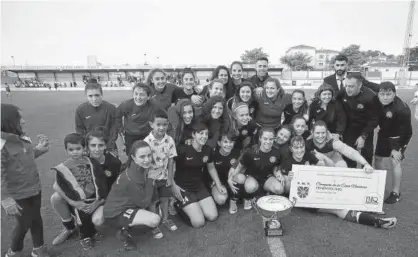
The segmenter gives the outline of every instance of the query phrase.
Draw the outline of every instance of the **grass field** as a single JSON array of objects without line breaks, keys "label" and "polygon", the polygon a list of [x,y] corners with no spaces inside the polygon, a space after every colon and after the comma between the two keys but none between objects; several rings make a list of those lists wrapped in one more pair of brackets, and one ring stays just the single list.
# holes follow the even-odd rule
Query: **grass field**
[{"label": "grass field", "polygon": [[[414,134],[406,153],[406,158],[403,164],[404,174],[402,187],[403,199],[400,203],[384,207],[387,214],[396,216],[399,222],[397,227],[392,230],[377,229],[347,222],[326,214],[313,214],[294,209],[291,215],[284,218],[285,234],[281,239],[288,256],[418,256],[418,173],[418,149],[417,122],[413,120]],[[83,252],[77,240],[71,240],[62,245],[50,248],[52,256],[177,256],[272,256],[269,245],[263,234],[262,220],[255,210],[244,211],[241,206],[237,215],[230,215],[225,207],[221,209],[219,219],[200,229],[192,229],[175,217],[180,230],[173,232],[164,231],[165,237],[159,240],[153,239],[149,229],[139,228],[135,230],[134,234],[140,248],[139,252],[121,253],[117,250],[121,245],[114,235],[115,230],[106,226],[99,228],[105,235],[105,240],[98,244],[91,252]],[[26,122],[26,130],[31,138],[35,139],[37,134],[42,133],[48,136],[51,143],[49,152],[37,160],[43,186],[43,201],[42,210],[46,245],[51,245],[52,240],[62,227],[60,220],[51,207],[49,200],[55,175],[49,169],[66,159],[63,144],[63,136],[74,131],[74,113],[76,106],[84,100],[83,92],[13,92],[13,100],[6,99],[3,91],[1,95],[2,102],[15,104],[21,108]],[[1,257],[5,254],[10,243],[10,235],[14,222],[13,218],[5,216],[2,208],[1,231]],[[105,99],[117,104],[130,97],[130,91],[105,92]],[[29,234],[25,241],[24,253],[29,256],[32,245]],[[401,98],[409,102],[413,91],[405,90],[399,92]],[[392,180],[388,175],[388,186]],[[277,253],[273,249],[273,257]]]}]

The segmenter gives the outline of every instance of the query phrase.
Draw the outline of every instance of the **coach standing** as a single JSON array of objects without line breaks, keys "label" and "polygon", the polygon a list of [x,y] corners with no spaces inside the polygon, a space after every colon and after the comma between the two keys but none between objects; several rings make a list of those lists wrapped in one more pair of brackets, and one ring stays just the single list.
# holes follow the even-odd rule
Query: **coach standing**
[{"label": "coach standing", "polygon": [[[334,65],[335,73],[329,76],[324,78],[324,83],[331,85],[333,88],[337,99],[341,97],[342,96],[344,92],[344,88],[346,85],[346,81],[348,65],[348,60],[347,56],[341,54],[336,56]],[[379,90],[379,85],[369,81],[363,79],[363,86],[370,88],[373,91],[377,93]]]},{"label": "coach standing", "polygon": [[[358,150],[367,161],[368,163],[372,163],[373,155],[373,133],[378,124],[378,100],[376,94],[370,89],[363,86],[363,76],[358,72],[347,73],[345,84],[345,89],[342,94],[341,99],[342,104],[347,117],[347,127],[343,136],[343,139],[346,144]],[[351,160],[347,159],[346,160],[348,167],[355,168],[357,164]]]},{"label": "coach standing", "polygon": [[[400,186],[402,174],[401,162],[404,158],[404,153],[409,142],[412,136],[411,111],[407,104],[403,102],[400,98],[396,96],[396,89],[394,84],[390,82],[384,82],[380,84],[380,90],[378,94],[378,98],[380,103],[379,125],[380,129],[378,135],[377,143],[376,147],[375,166],[378,169],[383,169],[392,170],[393,174],[393,183],[392,190],[389,196],[384,203],[391,204],[398,202],[401,196],[400,191]],[[386,161],[389,161],[389,167],[385,166]]]}]

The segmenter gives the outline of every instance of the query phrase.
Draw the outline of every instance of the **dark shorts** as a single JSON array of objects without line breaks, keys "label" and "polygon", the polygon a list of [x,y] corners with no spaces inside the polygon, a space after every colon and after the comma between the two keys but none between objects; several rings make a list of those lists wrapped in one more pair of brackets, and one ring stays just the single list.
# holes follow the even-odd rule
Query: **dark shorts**
[{"label": "dark shorts", "polygon": [[155,182],[155,186],[157,190],[158,196],[158,198],[165,197],[171,197],[173,196],[171,188],[166,186],[167,180],[156,180]]},{"label": "dark shorts", "polygon": [[180,203],[180,207],[183,208],[190,204],[199,202],[200,201],[206,198],[211,197],[211,194],[203,183],[201,183],[197,191],[190,191],[186,190],[185,192],[182,192],[183,201],[179,201]]},{"label": "dark shorts", "polygon": [[139,209],[127,208],[124,212],[113,218],[112,218],[109,220],[110,222],[118,227],[129,227],[130,223],[131,225]]},{"label": "dark shorts", "polygon": [[[384,137],[378,137],[378,139],[376,145],[375,155],[377,156],[384,157],[391,157],[391,153],[392,149],[396,148],[394,140],[390,138]],[[406,147],[401,149],[402,157],[403,160],[404,158],[404,153],[406,149]]]}]

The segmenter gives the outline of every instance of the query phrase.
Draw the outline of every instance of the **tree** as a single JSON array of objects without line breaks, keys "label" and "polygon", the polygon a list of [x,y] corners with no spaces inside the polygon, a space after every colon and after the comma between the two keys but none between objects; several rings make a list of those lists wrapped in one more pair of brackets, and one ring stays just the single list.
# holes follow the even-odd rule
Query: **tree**
[{"label": "tree", "polygon": [[290,55],[281,56],[280,61],[288,66],[293,70],[308,70],[313,68],[308,64],[312,61],[312,56],[310,56],[306,53],[298,52],[295,53]]},{"label": "tree", "polygon": [[245,63],[255,63],[257,59],[261,57],[265,57],[268,58],[269,56],[268,54],[263,51],[262,47],[258,48],[256,48],[249,50],[245,50],[245,53],[240,56],[242,62]]},{"label": "tree", "polygon": [[352,44],[347,47],[342,49],[341,54],[343,54],[347,56],[349,60],[348,65],[355,69],[359,69],[362,64],[366,63],[367,59],[366,58],[360,50],[360,45],[358,45]]}]

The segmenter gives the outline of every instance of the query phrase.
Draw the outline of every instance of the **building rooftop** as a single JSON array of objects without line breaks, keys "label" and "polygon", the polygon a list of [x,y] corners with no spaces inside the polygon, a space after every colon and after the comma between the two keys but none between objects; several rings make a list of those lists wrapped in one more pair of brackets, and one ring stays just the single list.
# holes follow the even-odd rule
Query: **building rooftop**
[{"label": "building rooftop", "polygon": [[286,51],[286,53],[293,49],[316,49],[316,48],[311,46],[305,45],[301,44],[303,45],[299,45],[291,47]]},{"label": "building rooftop", "polygon": [[338,51],[327,49],[320,49],[315,52],[320,53],[333,53],[337,54],[340,52]]}]

